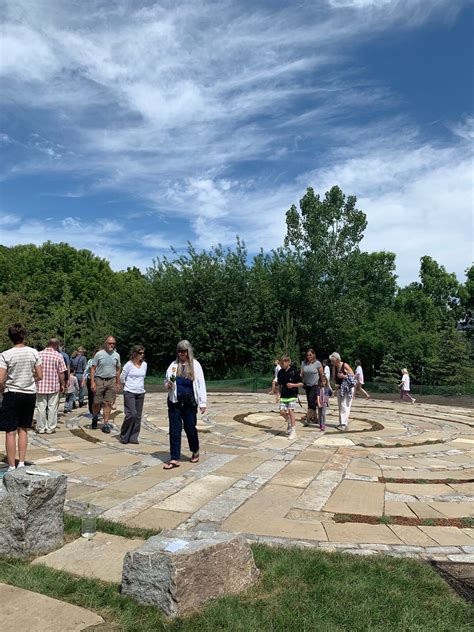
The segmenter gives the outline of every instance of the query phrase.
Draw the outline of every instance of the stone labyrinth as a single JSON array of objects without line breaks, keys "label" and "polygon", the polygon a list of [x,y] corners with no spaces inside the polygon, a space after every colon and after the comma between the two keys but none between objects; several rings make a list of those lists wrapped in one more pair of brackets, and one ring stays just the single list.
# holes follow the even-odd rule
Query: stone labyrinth
[{"label": "stone labyrinth", "polygon": [[393,555],[465,562],[474,560],[474,497],[474,414],[468,409],[431,405],[356,399],[353,405],[349,432],[342,434],[335,430],[337,423],[337,403],[331,400],[326,433],[297,423],[297,438],[290,442],[285,435],[286,426],[270,396],[259,394],[210,394],[208,414],[199,420],[201,463],[191,465],[184,434],[181,468],[165,472],[161,466],[168,457],[168,426],[165,394],[148,393],[145,400],[144,421],[139,445],[120,445],[116,436],[123,418],[122,397],[118,399],[112,435],[90,430],[90,420],[82,409],[63,417],[56,434],[49,436],[32,435],[28,457],[38,465],[68,474],[67,510],[79,514],[89,502],[105,518],[136,527],[188,530],[225,531],[245,534],[248,539],[281,544],[294,544],[364,554],[386,552]]}]

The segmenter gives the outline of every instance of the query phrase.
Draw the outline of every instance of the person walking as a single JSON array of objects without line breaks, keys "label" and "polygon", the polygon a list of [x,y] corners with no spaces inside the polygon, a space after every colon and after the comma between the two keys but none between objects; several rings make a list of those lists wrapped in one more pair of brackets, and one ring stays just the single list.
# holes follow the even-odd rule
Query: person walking
[{"label": "person walking", "polygon": [[329,360],[325,359],[323,361],[323,368],[324,374],[327,380],[328,384],[330,384],[331,380],[331,373],[328,361]]},{"label": "person walking", "polygon": [[55,338],[51,338],[48,343],[47,347],[39,353],[42,365],[43,379],[37,384],[36,403],[36,434],[51,434],[55,432],[57,427],[60,393],[65,391],[65,387],[64,377],[66,370],[66,366],[62,356],[59,352],[59,340]]},{"label": "person walking", "polygon": [[289,440],[296,439],[296,424],[295,411],[298,394],[298,388],[303,387],[303,384],[296,368],[291,365],[291,357],[287,355],[281,359],[281,369],[278,375],[278,381],[281,393],[280,400],[280,414],[285,420],[287,424],[287,435]]},{"label": "person walking", "polygon": [[144,382],[147,370],[147,364],[144,360],[145,349],[142,345],[137,345],[132,348],[129,361],[124,366],[121,373],[120,380],[123,386],[124,409],[125,415],[124,421],[121,427],[119,441],[124,444],[130,443],[135,444],[139,443],[138,438],[141,426],[141,421],[145,395],[145,389]]},{"label": "person walking", "polygon": [[6,432],[5,446],[8,466],[9,471],[14,470],[16,461],[17,441],[19,458],[18,467],[24,467],[28,441],[28,429],[32,427],[33,418],[36,400],[36,382],[41,381],[43,377],[41,359],[37,350],[23,344],[27,334],[26,328],[21,323],[16,323],[8,328],[8,335],[14,346],[0,354],[0,390],[4,390],[0,422],[0,429]]},{"label": "person walking", "polygon": [[90,369],[90,373],[91,389],[94,393],[93,414],[91,429],[97,429],[98,423],[98,417],[101,405],[103,408],[103,421],[102,432],[106,433],[110,433],[111,429],[109,422],[110,413],[117,394],[121,389],[120,376],[121,364],[120,357],[115,349],[116,342],[113,336],[108,336],[105,341],[104,348],[98,351],[93,358]]},{"label": "person walking", "polygon": [[64,344],[64,340],[60,340],[59,343],[59,353],[62,355],[66,368],[64,379],[65,384],[67,384],[69,378],[70,358],[69,354],[66,352]]},{"label": "person walking", "polygon": [[400,398],[402,401],[406,401],[414,404],[417,400],[410,395],[410,378],[409,373],[407,368],[402,368],[402,376],[400,384],[398,386],[400,389]]},{"label": "person walking", "polygon": [[320,378],[324,375],[323,371],[323,367],[320,361],[316,357],[316,352],[312,349],[308,349],[305,356],[305,360],[302,362],[301,367],[300,375],[303,382],[306,394],[308,408],[305,423],[306,425],[315,424],[317,423],[317,389]]},{"label": "person walking", "polygon": [[165,385],[168,391],[169,438],[170,442],[170,458],[162,469],[169,470],[180,466],[181,452],[181,438],[183,426],[186,434],[191,454],[190,463],[199,463],[199,439],[197,429],[197,408],[203,415],[207,408],[207,391],[203,371],[200,364],[194,357],[193,349],[189,341],[183,340],[177,344],[177,356],[167,369],[165,380]]},{"label": "person walking", "polygon": [[87,362],[85,355],[85,351],[83,347],[78,347],[73,355],[70,360],[70,368],[74,369],[75,375],[79,385],[78,400],[78,406],[83,408],[84,404],[84,389],[83,380]]},{"label": "person walking", "polygon": [[273,394],[275,397],[275,403],[279,404],[280,392],[279,394],[278,381],[278,372],[280,371],[281,367],[279,359],[275,358],[274,361],[274,376],[272,382],[272,386],[271,390],[269,394]]},{"label": "person walking", "polygon": [[319,380],[317,391],[317,398],[318,412],[319,426],[321,431],[326,430],[326,413],[329,406],[329,398],[332,396],[333,392],[327,379],[324,374]]},{"label": "person walking", "polygon": [[93,352],[92,357],[87,360],[86,366],[84,371],[82,380],[81,385],[83,389],[85,385],[87,389],[88,405],[89,414],[92,418],[93,414],[93,410],[94,392],[92,391],[90,377],[90,368],[92,364],[93,359],[100,348],[96,347]]},{"label": "person walking", "polygon": [[69,378],[66,391],[66,399],[64,409],[64,413],[68,414],[67,413],[71,412],[74,407],[75,409],[75,400],[78,395],[80,388],[74,369],[71,365],[69,372]]},{"label": "person walking", "polygon": [[355,370],[356,387],[355,388],[355,396],[359,391],[364,395],[366,399],[370,399],[370,395],[368,393],[363,387],[365,382],[363,370],[361,364],[361,362],[358,358],[355,362],[356,369]]},{"label": "person walking", "polygon": [[353,370],[348,363],[342,361],[340,354],[334,351],[329,358],[335,369],[335,378],[337,389],[337,396],[339,411],[339,424],[336,428],[341,431],[346,431],[348,427],[350,413],[354,392],[356,382]]}]

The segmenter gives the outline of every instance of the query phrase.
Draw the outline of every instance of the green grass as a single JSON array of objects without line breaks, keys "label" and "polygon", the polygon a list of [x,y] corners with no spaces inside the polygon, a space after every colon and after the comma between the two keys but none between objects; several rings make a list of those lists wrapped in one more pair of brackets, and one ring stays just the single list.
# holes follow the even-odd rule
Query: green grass
[{"label": "green grass", "polygon": [[40,566],[31,566],[23,561],[0,559],[0,581],[38,592],[91,609],[103,616],[111,628],[125,632],[172,631],[189,632],[201,629],[207,632],[219,631],[252,632],[258,630],[276,632],[293,630],[326,632],[425,631],[470,631],[474,613],[473,608],[456,596],[430,566],[413,560],[391,558],[380,556],[367,558],[338,553],[330,554],[317,551],[272,548],[257,544],[253,548],[256,563],[261,570],[261,577],[256,585],[241,595],[224,597],[212,602],[190,617],[167,622],[155,608],[141,605],[119,594],[118,586],[81,578]]},{"label": "green grass", "polygon": [[[114,522],[101,518],[97,518],[96,523],[96,529],[98,531],[127,538],[146,539],[161,532],[161,528],[153,529],[147,529],[130,527],[121,523]],[[64,528],[65,534],[81,536],[81,518],[65,513],[64,516]]]}]

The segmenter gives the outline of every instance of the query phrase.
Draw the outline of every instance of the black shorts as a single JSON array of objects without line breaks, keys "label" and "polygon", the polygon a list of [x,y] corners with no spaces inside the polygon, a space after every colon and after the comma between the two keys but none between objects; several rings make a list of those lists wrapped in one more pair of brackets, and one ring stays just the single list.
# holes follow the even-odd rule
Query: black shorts
[{"label": "black shorts", "polygon": [[0,410],[0,431],[15,431],[18,427],[27,428],[31,428],[34,414],[36,399],[36,393],[9,392],[4,393],[2,407]]}]

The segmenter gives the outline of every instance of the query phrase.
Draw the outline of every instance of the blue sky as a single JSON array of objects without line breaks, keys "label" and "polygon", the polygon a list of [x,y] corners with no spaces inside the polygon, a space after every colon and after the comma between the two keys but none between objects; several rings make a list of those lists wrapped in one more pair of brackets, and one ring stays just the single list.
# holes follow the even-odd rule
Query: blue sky
[{"label": "blue sky", "polygon": [[107,258],[115,270],[136,264],[143,270],[172,246],[181,250],[189,240],[198,248],[234,244],[238,234],[251,252],[281,246],[285,232],[285,211],[302,197],[307,185],[322,193],[335,184],[358,197],[358,207],[367,213],[368,227],[361,247],[368,251],[387,249],[397,253],[397,272],[402,285],[417,279],[420,257],[428,254],[462,278],[473,257],[472,109],[474,89],[472,80],[474,5],[471,0],[316,0],[295,2],[104,0],[0,0],[2,28],[0,56],[1,244],[8,245],[63,240]]}]

